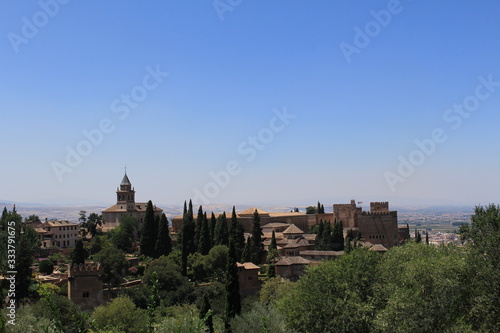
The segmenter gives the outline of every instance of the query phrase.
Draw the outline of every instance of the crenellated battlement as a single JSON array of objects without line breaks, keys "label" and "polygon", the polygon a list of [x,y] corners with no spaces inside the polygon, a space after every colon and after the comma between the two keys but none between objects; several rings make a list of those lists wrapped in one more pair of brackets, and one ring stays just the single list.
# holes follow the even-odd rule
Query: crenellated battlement
[{"label": "crenellated battlement", "polygon": [[76,264],[68,265],[69,270],[69,276],[87,276],[91,275],[96,276],[101,275],[103,272],[102,268],[99,264],[91,263],[87,263],[85,264]]},{"label": "crenellated battlement", "polygon": [[362,215],[368,216],[373,215],[373,216],[378,215],[396,215],[397,213],[397,211],[373,211],[367,212],[369,211],[364,211],[363,210]]}]

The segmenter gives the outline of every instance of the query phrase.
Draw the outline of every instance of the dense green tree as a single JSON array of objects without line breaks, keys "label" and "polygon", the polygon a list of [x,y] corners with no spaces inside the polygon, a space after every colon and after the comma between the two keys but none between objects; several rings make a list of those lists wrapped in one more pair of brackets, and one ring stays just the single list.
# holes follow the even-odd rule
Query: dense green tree
[{"label": "dense green tree", "polygon": [[[22,307],[18,311],[15,326],[11,326],[12,330],[7,329],[7,332],[58,332],[71,333],[86,332],[90,326],[85,315],[75,303],[69,300],[67,296],[63,296],[56,293],[57,287],[49,284],[41,284],[38,289],[38,293],[40,298],[36,303]],[[31,323],[25,321],[23,324],[19,320],[31,318]]]},{"label": "dense green tree", "polygon": [[211,242],[210,235],[209,226],[206,213],[203,214],[202,224],[200,230],[200,234],[198,248],[199,252],[203,255],[207,255],[211,248]]},{"label": "dense green tree", "polygon": [[[31,283],[32,271],[31,266],[33,262],[36,250],[40,245],[39,237],[32,227],[23,223],[19,223],[16,227],[17,234],[15,271],[17,272],[16,277],[16,298],[19,299],[29,296]],[[13,214],[18,214],[14,211],[13,209]],[[9,263],[9,271],[11,269]]]},{"label": "dense green tree", "polygon": [[318,211],[317,207],[313,206],[310,206],[306,207],[306,214],[317,214],[318,212]]},{"label": "dense green tree", "polygon": [[189,303],[194,300],[193,287],[186,277],[181,274],[181,269],[170,256],[163,256],[158,259],[154,260],[146,269],[144,274],[143,281],[147,286],[152,286],[155,277],[157,281],[157,286],[160,297],[166,305]]},{"label": "dense green tree", "polygon": [[225,245],[227,246],[229,242],[229,234],[227,220],[225,212],[224,212],[218,216],[216,225],[215,229],[215,233],[214,244],[217,245]]},{"label": "dense green tree", "polygon": [[204,258],[205,262],[205,270],[208,275],[218,280],[222,280],[224,276],[227,264],[228,251],[228,247],[224,245],[215,245]]},{"label": "dense green tree", "polygon": [[213,318],[211,307],[211,306],[208,295],[205,293],[204,295],[202,304],[200,308],[200,313],[199,318],[201,319],[205,319],[205,325],[207,328],[209,333],[214,333]]},{"label": "dense green tree", "polygon": [[155,253],[155,248],[158,232],[158,224],[156,220],[153,205],[150,199],[147,204],[145,216],[141,232],[141,254],[148,256],[153,257]]},{"label": "dense green tree", "polygon": [[172,243],[171,238],[169,232],[169,223],[167,219],[165,214],[163,213],[160,218],[158,235],[155,247],[155,258],[158,258],[163,255],[167,256],[171,253],[172,249]]},{"label": "dense green tree", "polygon": [[467,258],[468,266],[473,273],[471,276],[471,294],[470,309],[467,318],[478,331],[487,332],[500,332],[500,264],[500,206],[493,204],[486,206],[476,206],[473,214],[471,218],[471,225],[463,224],[460,228],[460,233],[461,237],[469,251]]},{"label": "dense green tree", "polygon": [[48,275],[52,274],[54,268],[54,264],[51,260],[45,259],[47,260],[42,260],[39,264],[39,269],[40,273],[46,274]]},{"label": "dense green tree", "polygon": [[229,329],[229,321],[241,312],[241,300],[239,290],[239,285],[238,270],[237,266],[235,250],[234,245],[231,240],[229,243],[229,248],[227,260],[225,288],[226,292],[225,317],[226,323],[226,328]]},{"label": "dense green tree", "polygon": [[125,258],[125,253],[113,246],[108,246],[95,255],[94,258],[95,261],[100,263],[103,269],[103,281],[109,285],[110,287],[118,285],[122,282],[125,271],[128,267],[128,263]]},{"label": "dense green tree", "polygon": [[103,216],[96,213],[91,213],[88,217],[85,222],[81,224],[81,227],[84,227],[91,235],[93,238],[97,233],[97,227],[102,226],[103,220]]},{"label": "dense green tree", "polygon": [[114,332],[135,333],[148,332],[148,318],[146,313],[143,309],[138,309],[130,299],[126,297],[118,297],[106,305],[102,305],[96,308],[92,314],[92,318],[94,321],[97,328],[101,330]]},{"label": "dense green tree", "polygon": [[407,242],[404,246],[392,248],[384,254],[379,268],[378,283],[375,306],[379,309],[374,322],[379,331],[388,332],[443,332],[462,320],[468,308],[467,299],[470,278],[466,263],[465,249],[454,246],[427,246],[421,243]]},{"label": "dense green tree", "polygon": [[322,262],[320,265],[311,267],[296,283],[295,288],[278,300],[276,304],[278,308],[287,318],[290,327],[296,328],[299,332],[322,333],[326,331],[333,332],[371,332],[373,328],[373,319],[375,311],[371,301],[375,293],[374,278],[377,274],[377,265],[380,255],[372,251],[360,248],[335,260]]},{"label": "dense green tree", "polygon": [[83,242],[81,239],[77,239],[75,243],[75,247],[72,251],[71,256],[71,260],[72,264],[84,264],[87,257],[87,252],[84,247]]},{"label": "dense green tree", "polygon": [[[260,303],[255,303],[248,311],[242,312],[242,314],[232,319],[230,323],[233,332],[242,333],[259,333],[263,332],[268,333],[293,333],[297,332],[287,325],[285,317],[272,306],[266,306]],[[327,328],[325,332],[329,331]]]},{"label": "dense green tree", "polygon": [[278,301],[293,290],[295,283],[287,279],[280,277],[273,277],[268,279],[262,284],[261,289],[259,293],[259,302],[267,306],[270,305],[275,305],[277,301]]},{"label": "dense green tree", "polygon": [[121,250],[125,252],[129,252],[132,247],[134,239],[134,235],[136,232],[138,227],[138,223],[137,219],[129,214],[120,217],[119,222],[119,226],[111,230],[108,234],[114,246]]},{"label": "dense green tree", "polygon": [[244,226],[238,221],[235,209],[235,206],[233,206],[230,227],[229,232],[229,236],[232,240],[235,247],[236,255],[236,260],[239,261],[241,260],[241,256],[245,245]]},{"label": "dense green tree", "polygon": [[264,247],[262,239],[263,234],[262,229],[260,225],[260,217],[256,209],[253,216],[253,225],[251,235],[250,253],[251,261],[252,262],[257,265],[261,264],[264,253]]},{"label": "dense green tree", "polygon": [[331,240],[332,244],[332,248],[331,249],[335,251],[340,251],[344,250],[344,245],[343,226],[342,221],[335,221],[334,226],[332,232]]}]

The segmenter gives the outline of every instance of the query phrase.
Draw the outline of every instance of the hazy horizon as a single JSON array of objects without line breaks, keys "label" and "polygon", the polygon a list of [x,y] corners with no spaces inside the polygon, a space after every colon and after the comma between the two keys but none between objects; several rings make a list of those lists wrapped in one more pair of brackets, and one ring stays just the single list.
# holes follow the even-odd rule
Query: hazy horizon
[{"label": "hazy horizon", "polygon": [[136,191],[136,202],[151,200],[159,205],[180,205],[191,198],[198,204],[271,205],[313,205],[319,200],[325,205],[355,201],[389,201],[391,205],[471,205],[498,203],[500,196],[500,130],[500,75],[499,2],[450,1],[430,2],[395,1],[350,1],[280,2],[244,1],[222,10],[211,2],[67,2],[0,2],[0,74],[1,105],[3,125],[1,133],[0,199],[28,203],[113,203],[125,169]]}]

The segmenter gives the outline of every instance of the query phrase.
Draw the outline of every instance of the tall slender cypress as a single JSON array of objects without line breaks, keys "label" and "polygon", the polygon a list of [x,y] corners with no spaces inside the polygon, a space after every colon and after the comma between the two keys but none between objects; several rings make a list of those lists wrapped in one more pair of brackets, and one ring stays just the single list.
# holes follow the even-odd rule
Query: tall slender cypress
[{"label": "tall slender cypress", "polygon": [[200,204],[198,211],[195,225],[194,240],[195,247],[197,252],[200,252],[199,245],[200,234],[202,226],[203,216],[203,209],[201,205]]},{"label": "tall slender cypress", "polygon": [[239,286],[238,271],[237,264],[235,256],[235,247],[231,239],[229,242],[229,248],[227,260],[226,273],[226,280],[225,284],[226,296],[225,311],[226,329],[229,329],[229,321],[241,312],[241,299],[239,291]]},{"label": "tall slender cypress", "polygon": [[160,218],[158,235],[156,244],[155,249],[155,257],[159,258],[161,256],[170,254],[172,250],[172,243],[169,232],[169,224],[165,214],[163,213]]},{"label": "tall slender cypress", "polygon": [[217,245],[225,245],[227,246],[229,242],[229,234],[226,216],[224,211],[217,219],[215,230],[215,237],[214,244]]},{"label": "tall slender cypress", "polygon": [[209,228],[206,214],[204,214],[202,219],[198,247],[198,252],[199,252],[203,255],[207,255],[210,250],[211,246],[210,236],[209,232]]},{"label": "tall slender cypress", "polygon": [[262,238],[263,234],[262,229],[260,225],[260,217],[256,209],[253,216],[252,240],[251,248],[251,254],[250,254],[252,262],[257,265],[261,264],[263,253],[264,255],[264,248]]},{"label": "tall slender cypress", "polygon": [[235,247],[236,255],[236,260],[239,261],[241,260],[241,256],[245,245],[244,228],[242,224],[238,221],[237,216],[235,210],[235,206],[233,206],[229,234],[230,239],[232,239]]},{"label": "tall slender cypress", "polygon": [[209,227],[211,243],[212,248],[215,244],[216,246],[215,239],[215,229],[217,221],[217,220],[213,212],[212,211],[211,215]]},{"label": "tall slender cypress", "polygon": [[141,235],[141,253],[145,255],[150,257],[154,256],[155,248],[156,241],[158,233],[158,225],[154,213],[153,205],[150,199],[147,204],[145,218],[142,226]]}]

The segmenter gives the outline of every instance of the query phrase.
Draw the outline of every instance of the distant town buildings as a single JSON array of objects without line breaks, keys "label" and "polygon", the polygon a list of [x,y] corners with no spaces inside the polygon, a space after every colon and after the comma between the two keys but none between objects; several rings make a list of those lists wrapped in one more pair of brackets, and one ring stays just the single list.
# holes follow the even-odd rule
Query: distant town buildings
[{"label": "distant town buildings", "polygon": [[[102,227],[103,231],[106,231],[118,227],[120,218],[124,215],[128,214],[136,218],[141,226],[146,212],[147,203],[135,203],[135,191],[126,173],[125,174],[116,192],[117,198],[117,203],[114,205],[106,209],[102,210],[103,221],[104,223]],[[163,210],[155,206],[154,209],[155,216],[159,216],[162,214]]]}]

